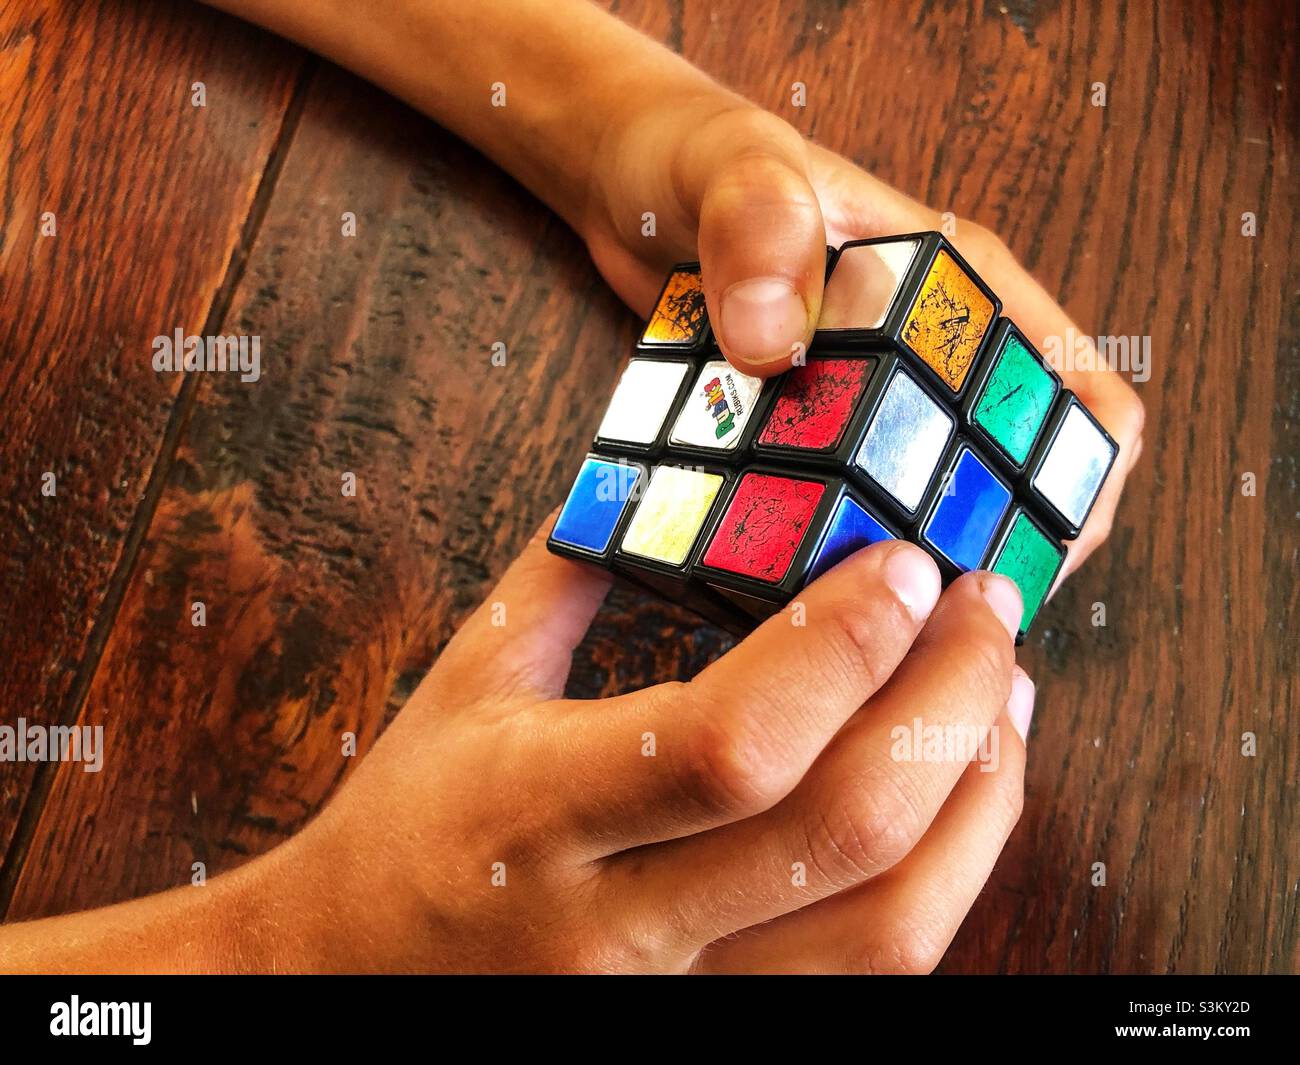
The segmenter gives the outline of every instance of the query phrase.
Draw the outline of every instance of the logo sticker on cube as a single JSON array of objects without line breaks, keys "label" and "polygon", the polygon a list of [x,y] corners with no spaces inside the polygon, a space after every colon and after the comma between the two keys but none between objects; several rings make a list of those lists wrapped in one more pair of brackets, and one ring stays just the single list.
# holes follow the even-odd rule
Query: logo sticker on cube
[{"label": "logo sticker on cube", "polygon": [[723,477],[717,474],[671,466],[656,466],[620,544],[622,552],[678,567],[686,560],[722,486]]},{"label": "logo sticker on cube", "polygon": [[953,418],[902,370],[894,374],[872,419],[855,460],[857,465],[909,513],[915,513],[928,487],[953,431]]},{"label": "logo sticker on cube", "polygon": [[831,450],[838,444],[870,377],[874,363],[868,359],[843,359],[813,358],[786,374],[776,401],[758,440],[759,444],[818,450]]},{"label": "logo sticker on cube", "polygon": [[652,444],[657,438],[669,413],[685,375],[691,367],[688,363],[647,359],[632,359],[621,377],[597,433],[599,439],[646,445]]},{"label": "logo sticker on cube", "polygon": [[743,476],[701,561],[705,566],[776,584],[784,578],[804,537],[825,489],[820,482],[801,480],[759,473],[748,473]]},{"label": "logo sticker on cube", "polygon": [[994,305],[946,250],[939,250],[902,328],[901,339],[955,392],[960,391],[977,353],[981,342],[993,319]]},{"label": "logo sticker on cube", "polygon": [[752,413],[753,407],[762,387],[762,380],[735,371],[725,360],[706,362],[684,404],[671,434],[671,444],[727,450],[735,449]]},{"label": "logo sticker on cube", "polygon": [[636,490],[642,472],[639,466],[589,457],[585,459],[553,529],[552,539],[568,545],[598,554],[605,552],[626,506]]}]

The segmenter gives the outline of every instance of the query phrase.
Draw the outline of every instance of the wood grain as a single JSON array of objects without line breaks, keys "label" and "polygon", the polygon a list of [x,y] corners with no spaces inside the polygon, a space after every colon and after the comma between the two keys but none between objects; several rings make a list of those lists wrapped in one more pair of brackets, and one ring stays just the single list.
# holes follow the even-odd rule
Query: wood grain
[{"label": "wood grain", "polygon": [[[0,335],[0,394],[4,395],[5,430],[0,439],[0,564],[5,578],[0,613],[6,663],[0,674],[0,702],[6,722],[60,723],[75,719],[115,612],[145,522],[155,465],[176,445],[179,377],[153,372],[151,338],[179,327],[194,333],[207,321],[240,254],[253,204],[281,127],[301,58],[277,41],[203,12],[160,3],[35,3],[6,4],[0,16]],[[47,767],[0,763],[0,853],[8,853],[0,887],[2,910],[51,775]],[[207,107],[191,106],[191,85],[206,86]],[[55,495],[42,494],[51,472]]]},{"label": "wood grain", "polygon": [[[817,138],[927,202],[995,228],[1090,334],[1150,336],[1147,445],[1110,542],[1052,601],[1021,661],[1040,686],[1025,817],[944,964],[947,971],[1295,971],[1297,964],[1296,540],[1300,314],[1296,260],[1297,13],[1261,2],[1229,15],[1210,5],[1026,4],[752,5],[728,3],[617,3],[618,13]],[[203,380],[80,715],[108,728],[115,755],[96,777],[64,765],[32,832],[9,915],[26,916],[105,902],[188,880],[195,859],[217,873],[293,833],[340,782],[342,731],[371,742],[462,618],[560,495],[595,424],[635,329],[563,226],[470,149],[347,76],[325,67],[313,82],[224,326],[263,337],[263,381]],[[689,673],[727,645],[722,635],[637,592],[616,593],[578,656],[573,693],[593,696]],[[5,627],[6,648],[34,676],[57,670],[57,653],[15,639]],[[115,440],[159,440],[129,403],[113,418]],[[58,585],[48,584],[24,609],[72,612]],[[69,581],[95,570],[85,551],[68,553]],[[155,134],[133,131],[136,155],[161,152]],[[65,378],[47,402],[74,402],[78,388]],[[208,603],[207,628],[189,625],[192,601]],[[790,106],[792,82],[808,84],[808,107]],[[357,237],[340,235],[341,212],[357,213]],[[489,346],[507,344],[507,367],[491,367]],[[340,494],[342,473],[357,474],[358,496]],[[87,538],[97,528],[89,508],[74,531]],[[1258,236],[1241,235],[1245,211],[1258,216]],[[1107,85],[1106,107],[1090,104],[1093,83]],[[1244,732],[1257,736],[1258,755],[1241,755]],[[1258,494],[1242,495],[1242,474],[1256,474]],[[34,351],[34,325],[12,335]]]}]

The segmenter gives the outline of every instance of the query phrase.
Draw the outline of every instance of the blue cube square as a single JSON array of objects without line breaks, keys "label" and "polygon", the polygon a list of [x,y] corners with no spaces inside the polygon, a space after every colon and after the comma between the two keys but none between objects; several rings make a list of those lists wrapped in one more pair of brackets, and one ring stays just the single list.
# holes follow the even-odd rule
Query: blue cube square
[{"label": "blue cube square", "polygon": [[846,495],[840,502],[829,522],[825,536],[811,564],[808,580],[814,579],[860,549],[883,540],[897,538],[882,523],[853,498]]},{"label": "blue cube square", "polygon": [[961,571],[978,568],[1011,500],[1010,490],[970,448],[962,447],[958,451],[949,473],[943,483],[922,533],[922,538]]},{"label": "blue cube square", "polygon": [[551,540],[597,555],[606,553],[621,518],[641,479],[641,466],[589,456],[584,461],[554,527]]}]

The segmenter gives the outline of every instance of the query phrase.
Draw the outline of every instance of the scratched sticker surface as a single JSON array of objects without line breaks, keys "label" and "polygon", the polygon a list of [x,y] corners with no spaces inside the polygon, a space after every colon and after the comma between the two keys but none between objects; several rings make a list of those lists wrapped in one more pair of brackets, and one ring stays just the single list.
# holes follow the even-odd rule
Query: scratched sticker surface
[{"label": "scratched sticker surface", "polygon": [[698,341],[707,326],[707,315],[701,275],[698,269],[675,270],[671,275],[642,336],[642,345],[690,346]]},{"label": "scratched sticker surface", "polygon": [[775,584],[784,578],[807,532],[825,488],[822,483],[759,473],[746,473],[742,479],[702,559],[705,565]]},{"label": "scratched sticker surface", "polygon": [[902,339],[955,392],[961,389],[993,317],[993,304],[947,252],[940,249],[904,323]]},{"label": "scratched sticker surface", "polygon": [[759,444],[820,450],[833,449],[840,441],[874,366],[872,359],[844,359],[810,358],[805,364],[788,372],[782,380],[781,389],[758,439]]}]

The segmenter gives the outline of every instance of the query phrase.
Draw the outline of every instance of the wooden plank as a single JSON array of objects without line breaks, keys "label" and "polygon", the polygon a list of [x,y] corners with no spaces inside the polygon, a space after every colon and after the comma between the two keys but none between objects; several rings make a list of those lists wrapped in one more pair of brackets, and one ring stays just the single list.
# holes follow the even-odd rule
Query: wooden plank
[{"label": "wooden plank", "polygon": [[[786,9],[695,3],[671,7],[620,3],[619,12],[818,138],[930,203],[995,227],[1090,333],[1151,336],[1147,447],[1110,543],[1056,598],[1021,660],[1040,686],[1024,821],[944,965],[953,971],[1258,971],[1296,967],[1296,811],[1287,798],[1300,743],[1286,716],[1295,699],[1296,345],[1296,199],[1287,168],[1297,140],[1295,13],[1259,4],[1234,17],[1189,4],[1152,13],[1139,5],[940,9],[926,3]],[[634,325],[593,274],[577,241],[483,160],[398,106],[332,71],[315,86],[228,321],[265,339],[263,382],[206,381],[86,705],[85,722],[111,724],[116,757],[96,779],[65,768],[37,832],[13,909],[25,915],[103,902],[188,880],[194,859],[216,872],[294,832],[339,782],[339,734],[356,730],[366,748],[453,629],[564,488],[628,348]],[[725,644],[671,609],[630,593],[615,598],[580,654],[573,691],[595,695],[687,673]],[[498,339],[510,348],[508,367],[492,369],[487,350]],[[208,628],[189,626],[193,600],[208,602]],[[809,107],[790,107],[791,82],[808,83]],[[339,494],[342,472],[358,474],[358,498]],[[1242,211],[1258,214],[1259,236],[1240,235]],[[338,232],[346,210],[359,216],[357,238]],[[1092,107],[1088,87],[1107,83],[1107,107]],[[1241,756],[1244,731],[1258,734],[1259,756]],[[1258,496],[1240,494],[1242,473],[1258,475]],[[1093,886],[1093,862],[1106,863],[1106,886]]]},{"label": "wooden plank", "polygon": [[[151,339],[178,328],[199,331],[236,254],[259,182],[277,138],[301,57],[279,43],[204,10],[161,3],[25,3],[6,4],[0,23],[0,391],[5,400],[5,431],[0,439],[0,558],[5,578],[0,615],[7,664],[0,674],[0,702],[6,722],[57,723],[72,720],[88,685],[146,518],[150,479],[176,405],[178,378],[153,372]],[[26,764],[0,763],[0,854],[8,854],[0,882],[1,912],[51,775]],[[206,85],[206,107],[191,106],[191,85]],[[46,473],[54,474],[54,496],[43,495]]]}]

